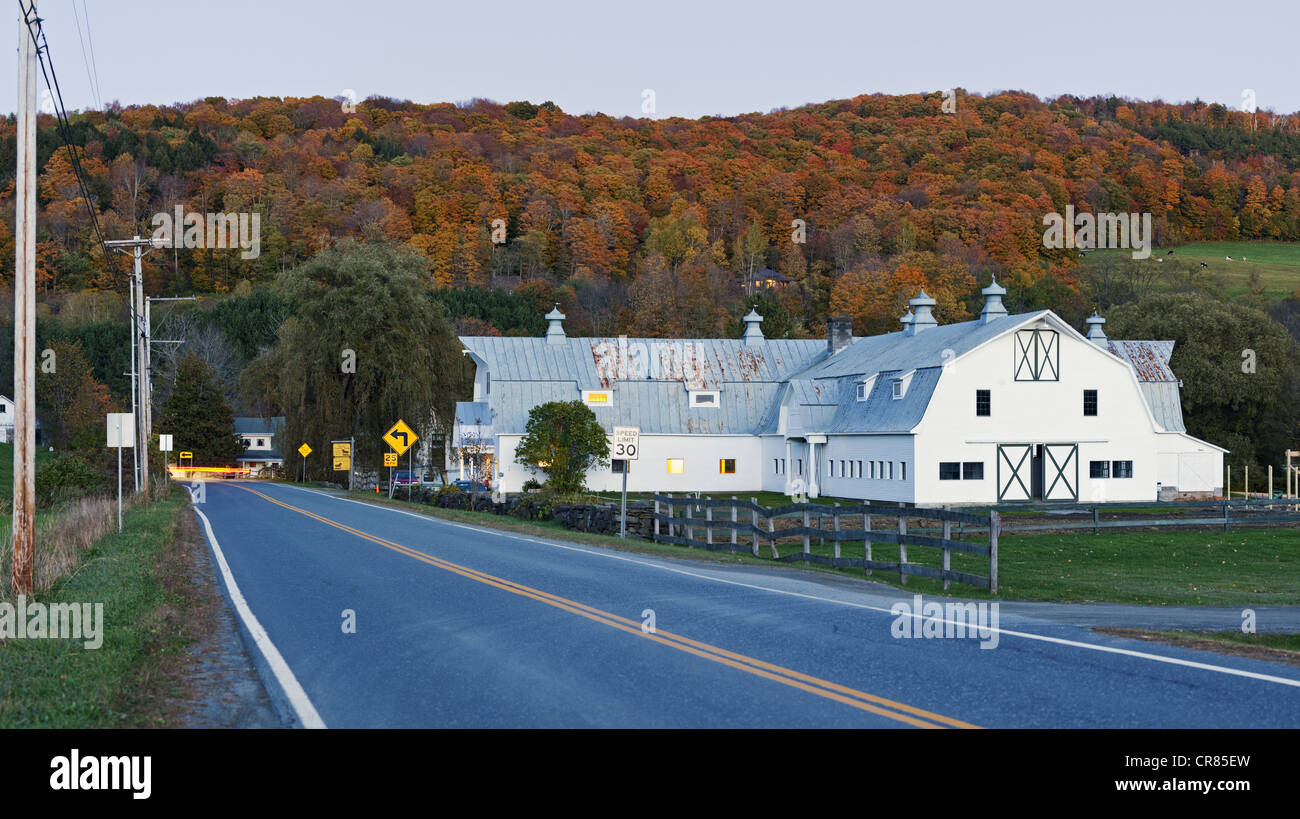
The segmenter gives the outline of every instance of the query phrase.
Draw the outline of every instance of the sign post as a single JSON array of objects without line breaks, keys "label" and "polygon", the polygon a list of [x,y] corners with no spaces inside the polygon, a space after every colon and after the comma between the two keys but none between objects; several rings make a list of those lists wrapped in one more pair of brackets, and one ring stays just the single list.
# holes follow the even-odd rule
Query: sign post
[{"label": "sign post", "polygon": [[611,448],[612,458],[623,461],[620,527],[620,538],[626,538],[627,485],[630,462],[639,459],[639,427],[614,427]]},{"label": "sign post", "polygon": [[298,450],[303,459],[302,474],[302,482],[305,483],[305,474],[306,458],[313,451],[307,443],[304,443]]},{"label": "sign post", "polygon": [[167,453],[173,450],[173,435],[169,434],[164,435],[160,433],[159,438],[159,447],[164,457],[164,465],[163,476],[169,476],[167,462]]},{"label": "sign post", "polygon": [[[414,432],[403,420],[399,419],[383,437],[384,441],[390,445],[398,456],[407,452],[419,437]],[[413,468],[413,451],[409,457],[408,463],[411,481],[414,477]],[[412,486],[408,481],[408,502],[412,497]]]},{"label": "sign post", "polygon": [[393,468],[397,466],[398,460],[398,455],[394,452],[384,453],[384,465],[389,468],[390,474],[389,487],[390,485],[389,499],[392,499],[394,493],[393,472]]},{"label": "sign post", "polygon": [[352,456],[353,442],[351,438],[346,440],[332,441],[333,471],[345,471],[349,472],[348,483],[348,490],[352,491]]},{"label": "sign post", "polygon": [[108,413],[107,418],[107,447],[116,447],[118,451],[118,533],[122,531],[122,447],[134,447],[134,413]]}]

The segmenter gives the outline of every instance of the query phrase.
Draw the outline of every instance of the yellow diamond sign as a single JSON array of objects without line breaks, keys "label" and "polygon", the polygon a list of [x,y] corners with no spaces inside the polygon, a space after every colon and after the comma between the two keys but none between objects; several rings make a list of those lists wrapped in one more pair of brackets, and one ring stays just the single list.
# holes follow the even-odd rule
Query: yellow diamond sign
[{"label": "yellow diamond sign", "polygon": [[305,442],[298,450],[301,456],[305,458],[313,451]]},{"label": "yellow diamond sign", "polygon": [[401,419],[383,436],[383,440],[387,442],[399,455],[403,454],[418,440],[418,436]]}]

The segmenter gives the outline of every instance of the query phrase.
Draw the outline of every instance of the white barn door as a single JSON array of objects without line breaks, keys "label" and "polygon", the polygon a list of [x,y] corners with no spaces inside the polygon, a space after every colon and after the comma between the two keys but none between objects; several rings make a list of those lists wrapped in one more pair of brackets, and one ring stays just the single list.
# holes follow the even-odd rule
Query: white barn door
[{"label": "white barn door", "polygon": [[1043,501],[1077,501],[1079,481],[1078,444],[1043,444],[1043,468],[1044,472],[1043,491]]},{"label": "white barn door", "polygon": [[998,502],[1024,502],[1032,500],[1032,492],[1033,444],[1004,444],[998,445],[997,466]]}]

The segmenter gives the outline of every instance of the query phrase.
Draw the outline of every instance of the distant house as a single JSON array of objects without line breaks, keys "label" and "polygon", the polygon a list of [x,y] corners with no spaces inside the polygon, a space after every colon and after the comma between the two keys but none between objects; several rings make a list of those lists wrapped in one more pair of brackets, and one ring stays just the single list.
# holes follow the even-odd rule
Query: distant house
[{"label": "distant house", "polygon": [[234,417],[235,435],[240,438],[245,450],[237,459],[240,465],[249,467],[253,475],[270,466],[283,466],[284,458],[279,447],[279,439],[284,429],[285,419],[282,415],[268,420],[260,417]]},{"label": "distant house", "polygon": [[[14,402],[6,396],[0,395],[0,443],[12,443],[14,438],[15,412]],[[43,445],[44,441],[40,422],[38,418],[35,423],[37,445]]]},{"label": "distant house", "polygon": [[745,281],[746,288],[750,293],[769,288],[781,289],[790,283],[790,279],[769,267],[766,267],[756,273],[752,273]]}]

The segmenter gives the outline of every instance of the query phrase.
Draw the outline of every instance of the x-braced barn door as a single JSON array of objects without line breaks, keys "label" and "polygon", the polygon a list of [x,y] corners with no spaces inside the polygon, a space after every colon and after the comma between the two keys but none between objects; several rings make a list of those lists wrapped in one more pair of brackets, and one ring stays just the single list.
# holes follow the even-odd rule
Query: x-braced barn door
[{"label": "x-braced barn door", "polygon": [[1043,444],[1044,491],[1043,496],[1044,501],[1078,501],[1078,449],[1077,444]]},{"label": "x-braced barn door", "polygon": [[1023,502],[1032,500],[1031,488],[1032,482],[1033,446],[1029,444],[1006,444],[998,446],[997,467],[998,502]]}]

